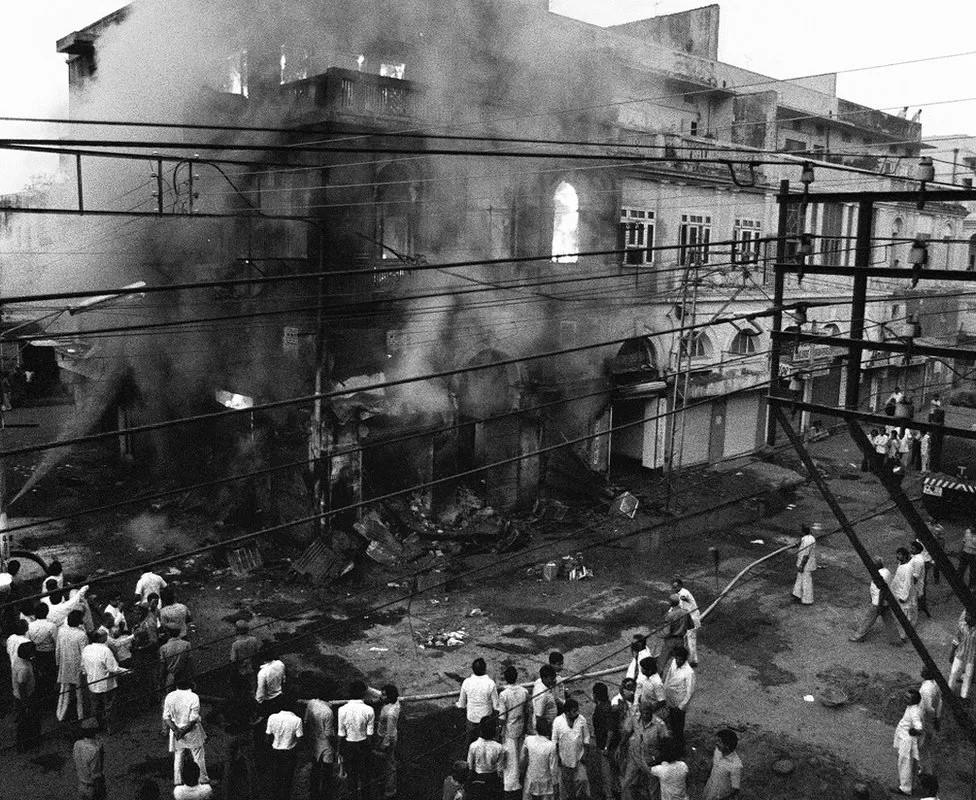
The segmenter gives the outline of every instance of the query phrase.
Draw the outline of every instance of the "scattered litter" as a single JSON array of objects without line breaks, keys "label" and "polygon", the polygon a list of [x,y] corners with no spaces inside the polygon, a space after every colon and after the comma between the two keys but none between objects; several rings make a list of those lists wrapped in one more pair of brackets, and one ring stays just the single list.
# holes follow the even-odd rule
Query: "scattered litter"
[{"label": "scattered litter", "polygon": [[787,510],[793,510],[796,508],[796,504],[791,503],[790,505],[789,503],[786,507]]},{"label": "scattered litter", "polygon": [[766,544],[765,543],[763,539],[762,539],[757,538],[750,541],[751,544],[762,545]]},{"label": "scattered litter", "polygon": [[484,613],[481,608],[475,607],[468,613],[467,617],[475,617],[484,616]]},{"label": "scattered litter", "polygon": [[464,645],[468,636],[467,632],[463,629],[448,631],[422,637],[417,646],[425,648],[435,648],[456,647]]},{"label": "scattered litter", "polygon": [[370,653],[371,652],[386,652],[390,649],[386,647],[380,647],[374,646],[369,648]]},{"label": "scattered litter", "polygon": [[401,588],[400,584],[396,582],[388,582],[387,585],[388,588]]},{"label": "scattered litter", "polygon": [[809,703],[815,702],[816,698],[812,695],[807,694],[803,698],[805,702],[811,702]]},{"label": "scattered litter", "polygon": [[554,581],[558,575],[559,567],[557,563],[552,561],[545,564],[542,569],[542,576],[545,581]]}]

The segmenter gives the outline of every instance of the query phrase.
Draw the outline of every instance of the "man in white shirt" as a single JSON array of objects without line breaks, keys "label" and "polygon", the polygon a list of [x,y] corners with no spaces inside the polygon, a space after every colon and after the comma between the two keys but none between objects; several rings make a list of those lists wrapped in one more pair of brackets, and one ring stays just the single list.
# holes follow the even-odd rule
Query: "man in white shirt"
[{"label": "man in white shirt", "polygon": [[59,684],[59,695],[56,714],[58,721],[64,720],[71,702],[72,695],[74,695],[78,720],[84,719],[82,686],[84,681],[82,670],[81,656],[88,643],[88,637],[82,626],[84,615],[80,609],[74,609],[68,616],[65,624],[59,628],[55,650],[55,658],[58,669],[57,680]]},{"label": "man in white shirt", "polygon": [[487,669],[485,659],[478,657],[472,663],[472,674],[462,682],[456,706],[466,711],[466,731],[468,745],[479,737],[478,726],[482,718],[489,716],[499,709],[499,704],[497,688],[494,680],[486,674]]},{"label": "man in white shirt", "polygon": [[922,683],[919,688],[919,692],[921,699],[921,709],[924,732],[918,740],[920,770],[924,773],[934,773],[933,755],[934,745],[936,735],[940,729],[942,709],[942,695],[939,687],[935,680],[935,673],[926,666],[921,671]]},{"label": "man in white shirt", "polygon": [[266,727],[266,733],[269,738],[271,753],[272,797],[276,800],[290,800],[297,759],[297,742],[303,735],[303,726],[301,718],[294,713],[292,703],[286,699],[281,710],[269,716]]},{"label": "man in white shirt", "polygon": [[269,657],[262,665],[257,673],[255,698],[262,725],[266,723],[267,719],[281,708],[283,689],[286,677],[285,665],[281,660]]},{"label": "man in white shirt", "polygon": [[503,792],[514,792],[521,789],[519,762],[519,755],[531,715],[528,691],[518,683],[518,672],[514,666],[510,665],[504,670],[505,687],[499,695],[500,722],[502,726],[502,743],[506,750],[506,766],[503,778]]},{"label": "man in white shirt", "polygon": [[93,641],[81,651],[81,669],[84,674],[91,701],[91,711],[97,720],[110,734],[114,732],[114,709],[117,686],[117,676],[128,672],[119,666],[113,653],[106,643],[107,635],[101,629],[92,634]]},{"label": "man in white shirt", "polygon": [[29,625],[24,619],[18,619],[13,623],[12,632],[6,639],[6,650],[11,667],[17,657],[17,652],[20,645],[26,642],[31,641],[28,635]]},{"label": "man in white shirt", "polygon": [[919,541],[915,540],[910,545],[912,572],[915,582],[918,610],[924,613],[930,620],[932,617],[927,605],[926,589],[927,565],[932,559]]},{"label": "man in white shirt", "polygon": [[672,650],[673,659],[668,669],[664,679],[666,702],[668,710],[668,725],[671,735],[682,748],[679,752],[683,752],[684,742],[684,730],[687,707],[694,694],[696,682],[694,671],[687,662],[688,655],[686,647],[679,645]]},{"label": "man in white shirt", "polygon": [[589,796],[589,783],[584,761],[587,748],[590,742],[590,734],[587,720],[580,714],[577,701],[571,698],[564,703],[564,712],[556,718],[552,728],[552,740],[556,747],[558,760],[560,767],[560,800],[575,800]]},{"label": "man in white shirt", "polygon": [[666,695],[662,678],[657,672],[656,659],[650,657],[640,660],[640,673],[637,678],[634,700],[635,707],[644,702],[650,703],[656,713],[665,703]]},{"label": "man in white shirt", "polygon": [[628,678],[636,679],[640,673],[639,664],[645,658],[650,657],[654,658],[654,653],[647,647],[648,637],[641,634],[634,634],[632,638],[631,649],[631,660],[628,666],[625,677]]},{"label": "man in white shirt", "polygon": [[673,592],[679,596],[679,607],[689,615],[689,623],[686,630],[684,643],[689,652],[689,663],[692,667],[696,667],[698,662],[697,653],[697,634],[701,627],[701,612],[693,595],[685,586],[681,578],[675,577],[672,581]]},{"label": "man in white shirt", "polygon": [[[901,547],[896,550],[896,556],[899,563],[891,580],[890,587],[899,605],[913,627],[917,624],[917,601],[915,579],[909,553],[906,548]],[[907,641],[907,635],[902,629],[899,633],[901,643]]]},{"label": "man in white shirt", "polygon": [[309,793],[310,800],[326,800],[331,796],[336,746],[336,725],[335,716],[329,703],[319,699],[311,699],[307,702],[303,723],[303,732],[309,747],[312,760]]},{"label": "man in white shirt", "polygon": [[903,715],[896,727],[892,745],[897,752],[897,763],[899,779],[899,785],[891,791],[895,793],[907,796],[911,795],[916,763],[918,759],[918,739],[923,733],[923,725],[920,706],[921,698],[918,690],[909,691],[908,704]]},{"label": "man in white shirt", "polygon": [[650,772],[660,783],[660,800],[688,800],[687,787],[688,766],[681,758],[683,750],[682,744],[675,740],[665,740],[661,747],[661,763],[650,767]]},{"label": "man in white shirt", "polygon": [[148,595],[154,593],[159,595],[168,584],[161,576],[151,571],[147,571],[140,576],[135,587],[134,594],[139,602],[146,602]]},{"label": "man in white shirt", "polygon": [[200,770],[200,782],[209,783],[206,767],[204,745],[207,737],[201,720],[199,696],[193,691],[193,681],[188,677],[182,676],[177,682],[175,689],[166,695],[163,706],[162,719],[169,732],[169,751],[174,754],[174,784],[178,785],[182,783],[182,766],[184,751],[188,751]]},{"label": "man in white shirt", "polygon": [[803,525],[801,529],[802,535],[798,545],[798,551],[796,565],[796,577],[792,593],[794,600],[805,605],[813,604],[814,598],[813,573],[817,567],[817,543],[815,538],[812,534],[809,526]]},{"label": "man in white shirt", "polygon": [[34,610],[34,620],[28,623],[27,637],[35,644],[36,650],[34,664],[37,673],[39,693],[42,697],[52,694],[56,681],[55,649],[58,630],[58,626],[46,618],[49,612],[48,606],[42,603],[37,603]]},{"label": "man in white shirt", "polygon": [[[871,579],[869,587],[870,604],[858,629],[848,640],[852,642],[860,642],[864,640],[877,620],[881,618],[889,635],[890,643],[898,643],[897,628],[891,612],[886,602],[881,596],[881,591]],[[890,586],[892,578],[892,572],[884,566],[884,560],[880,557],[874,557],[874,564],[884,582]]]},{"label": "man in white shirt", "polygon": [[367,774],[370,739],[374,734],[375,720],[375,711],[363,701],[368,688],[364,682],[357,680],[352,683],[349,690],[351,700],[339,708],[337,730],[341,755],[347,776],[349,792],[354,800],[362,800],[366,792],[368,780]]},{"label": "man in white shirt", "polygon": [[742,761],[735,751],[738,744],[738,735],[730,729],[721,729],[716,736],[716,745],[713,755],[711,771],[703,792],[702,800],[733,800],[739,796],[743,767]]}]

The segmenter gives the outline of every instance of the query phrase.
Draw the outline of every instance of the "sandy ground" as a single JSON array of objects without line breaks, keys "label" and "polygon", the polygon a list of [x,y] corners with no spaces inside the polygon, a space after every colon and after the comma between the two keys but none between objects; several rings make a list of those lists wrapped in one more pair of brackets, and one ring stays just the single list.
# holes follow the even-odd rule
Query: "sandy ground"
[{"label": "sandy ground", "polygon": [[[550,530],[551,543],[535,552],[466,558],[466,568],[483,568],[458,591],[425,593],[407,607],[395,576],[356,576],[337,587],[316,587],[290,581],[284,565],[243,581],[200,561],[176,577],[198,621],[197,643],[230,636],[234,617],[249,614],[265,639],[284,642],[291,673],[301,695],[337,696],[352,676],[365,676],[374,686],[393,681],[407,694],[455,691],[474,657],[484,656],[497,677],[508,662],[532,677],[551,649],[561,649],[572,672],[618,664],[632,633],[660,619],[671,575],[682,574],[702,607],[745,565],[788,540],[803,522],[819,521],[832,528],[831,516],[813,488],[802,487],[779,512],[745,524],[679,532],[668,529],[615,541],[627,528],[600,515]],[[920,663],[912,648],[888,646],[880,628],[863,644],[848,642],[868,598],[868,580],[846,539],[839,533],[822,546],[813,608],[790,603],[794,555],[782,555],[749,574],[717,608],[702,630],[698,688],[688,719],[691,735],[692,797],[696,797],[707,774],[712,732],[725,725],[739,730],[746,771],[745,798],[848,798],[854,780],[869,781],[877,798],[895,781],[893,726],[901,712],[903,688],[916,684]],[[446,701],[409,704],[405,712],[401,797],[435,797],[451,760],[460,754],[461,715]],[[110,798],[132,796],[138,781],[149,776],[165,787],[171,764],[156,712],[128,710],[125,732],[106,740]],[[9,715],[2,720],[4,784],[24,787],[13,797],[50,798],[74,790],[67,731],[52,729],[38,750],[21,756],[11,751],[12,733]],[[856,472],[854,446],[839,436],[815,446],[818,458],[833,467],[831,484],[851,517],[863,516],[886,501],[875,481]],[[945,663],[958,606],[943,582],[929,593],[933,619],[920,622],[920,634],[940,663]],[[959,797],[971,778],[972,748],[958,742],[954,726],[946,724],[938,761],[944,797]],[[584,583],[543,582],[527,569],[585,545],[595,578]],[[857,525],[869,548],[893,564],[894,549],[911,538],[896,511]],[[222,732],[220,703],[207,704],[208,759],[217,775],[226,745]],[[98,535],[74,546],[70,559],[104,561],[112,549],[112,531],[101,528]],[[449,649],[419,648],[428,633],[464,629],[467,644]],[[229,638],[199,651],[202,667],[218,667],[226,660]],[[852,701],[840,708],[825,708],[817,700],[831,686],[845,689]],[[65,549],[65,531],[51,530],[38,537],[38,546]],[[212,696],[225,692],[219,672],[203,680],[201,690]],[[771,763],[788,756],[796,766],[789,777],[774,774]],[[709,475],[697,475],[692,493],[708,503]],[[718,547],[721,559],[716,579],[708,547]],[[950,550],[961,534],[958,526],[946,525]],[[300,773],[294,800],[307,796]],[[386,606],[362,620],[364,608]],[[72,527],[68,535],[82,539],[84,532]],[[588,696],[590,680],[577,689]]]}]

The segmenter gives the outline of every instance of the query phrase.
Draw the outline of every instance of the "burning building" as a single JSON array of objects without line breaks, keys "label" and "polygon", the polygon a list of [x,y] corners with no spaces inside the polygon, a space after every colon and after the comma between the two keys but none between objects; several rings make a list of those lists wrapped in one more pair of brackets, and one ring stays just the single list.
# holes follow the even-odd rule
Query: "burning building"
[{"label": "burning building", "polygon": [[[837,98],[833,77],[781,82],[717,60],[717,5],[603,29],[550,13],[543,0],[335,3],[140,0],[57,43],[68,58],[72,118],[205,125],[213,128],[69,127],[72,138],[120,140],[113,150],[176,160],[84,157],[84,198],[89,207],[151,212],[112,223],[67,220],[59,233],[91,250],[68,265],[44,258],[33,265],[47,285],[71,288],[209,281],[225,285],[152,294],[131,307],[87,315],[56,333],[86,346],[68,367],[88,389],[90,412],[78,425],[127,425],[215,410],[217,397],[246,397],[257,410],[214,422],[125,439],[136,455],[173,467],[250,472],[261,466],[303,465],[251,480],[247,508],[281,519],[343,506],[409,486],[429,485],[422,499],[435,505],[455,488],[437,479],[491,464],[465,481],[497,505],[530,504],[559,469],[557,445],[574,440],[575,458],[597,472],[621,462],[654,469],[711,462],[754,451],[764,439],[768,336],[765,319],[687,332],[687,325],[768,308],[777,182],[814,163],[819,181],[882,188],[907,179],[904,157],[919,154],[921,125]],[[824,263],[852,263],[853,207],[813,207],[794,228],[814,232]],[[843,390],[832,350],[790,354],[820,402],[834,402]],[[964,209],[932,203],[926,211],[884,209],[898,231],[959,227]],[[789,289],[790,298],[844,296],[845,284],[813,280]],[[330,399],[261,407],[334,389],[349,393]],[[817,321],[827,333],[844,325],[823,308]],[[598,342],[611,343],[545,358],[517,359]],[[427,373],[440,377],[376,387]],[[889,153],[866,162],[865,147]],[[893,240],[883,258],[897,258]]]}]

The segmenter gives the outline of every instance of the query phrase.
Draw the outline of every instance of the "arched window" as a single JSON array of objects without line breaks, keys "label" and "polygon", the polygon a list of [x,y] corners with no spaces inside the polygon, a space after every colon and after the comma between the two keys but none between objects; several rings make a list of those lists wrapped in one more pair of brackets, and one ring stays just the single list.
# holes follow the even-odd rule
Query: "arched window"
[{"label": "arched window", "polygon": [[579,250],[579,197],[573,186],[564,181],[559,184],[554,194],[553,201],[553,234],[552,247],[553,261],[561,263],[577,263],[579,259],[577,254]]},{"label": "arched window", "polygon": [[840,327],[833,323],[825,323],[820,330],[821,335],[833,337],[837,337],[841,335]]},{"label": "arched window", "polygon": [[682,358],[702,358],[711,356],[714,350],[711,340],[706,332],[701,331],[687,334],[682,338],[680,352]]},{"label": "arched window", "polygon": [[944,265],[947,270],[952,267],[952,253],[953,249],[951,240],[953,239],[954,233],[951,223],[946,222],[943,227],[942,232],[944,255]]},{"label": "arched window", "polygon": [[729,353],[740,355],[747,355],[757,353],[757,346],[758,332],[751,330],[741,330],[732,339],[729,349]]}]

